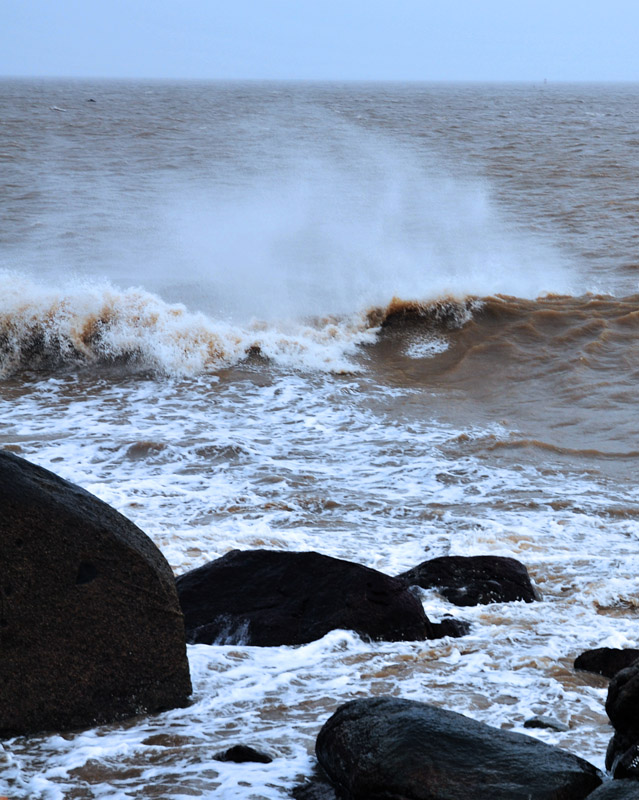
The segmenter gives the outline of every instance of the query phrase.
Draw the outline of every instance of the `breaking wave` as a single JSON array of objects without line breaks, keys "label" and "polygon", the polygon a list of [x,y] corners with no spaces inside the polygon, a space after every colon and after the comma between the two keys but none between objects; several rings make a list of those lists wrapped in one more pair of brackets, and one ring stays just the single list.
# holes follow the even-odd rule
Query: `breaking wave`
[{"label": "breaking wave", "polygon": [[274,324],[254,321],[242,327],[211,318],[201,312],[192,312],[180,304],[170,304],[141,288],[120,290],[107,283],[96,286],[80,285],[62,291],[45,287],[23,277],[7,273],[1,278],[2,302],[0,309],[0,375],[6,376],[28,369],[54,369],[67,365],[122,364],[134,369],[176,376],[191,375],[232,365],[251,355],[259,354],[284,366],[338,371],[354,369],[348,358],[358,345],[372,340],[371,324],[364,315],[352,320],[329,318],[296,324]]},{"label": "breaking wave", "polygon": [[466,328],[473,321],[469,335],[476,344],[487,336],[510,342],[550,337],[563,347],[585,337],[591,350],[612,340],[635,338],[639,317],[637,298],[549,296],[535,300],[504,297],[444,297],[426,301],[391,298],[386,305],[355,311],[350,315],[314,317],[296,321],[252,321],[241,326],[191,310],[181,304],[172,304],[142,288],[120,289],[106,282],[97,285],[80,284],[57,290],[11,272],[0,273],[0,377],[8,376],[26,370],[53,370],[70,366],[119,365],[131,370],[178,377],[219,370],[251,357],[261,357],[285,368],[352,373],[360,368],[355,357],[364,345],[374,345],[381,330],[400,330],[407,325],[439,335]]},{"label": "breaking wave", "polygon": [[378,329],[386,320],[402,314],[417,314],[443,325],[460,325],[470,318],[472,302],[447,300],[429,304],[407,303],[393,299],[386,308],[373,309],[347,317],[325,317],[297,322],[254,322],[241,326],[213,319],[201,312],[191,312],[182,304],[170,304],[141,288],[118,289],[107,283],[96,286],[81,285],[64,290],[57,290],[39,285],[28,279],[5,275],[0,310],[0,375],[5,377],[23,370],[50,370],[62,367],[98,364],[120,364],[132,369],[174,376],[192,375],[233,365],[250,356],[261,356],[285,367],[334,371],[355,371],[358,367],[350,360],[360,345],[374,343]]}]

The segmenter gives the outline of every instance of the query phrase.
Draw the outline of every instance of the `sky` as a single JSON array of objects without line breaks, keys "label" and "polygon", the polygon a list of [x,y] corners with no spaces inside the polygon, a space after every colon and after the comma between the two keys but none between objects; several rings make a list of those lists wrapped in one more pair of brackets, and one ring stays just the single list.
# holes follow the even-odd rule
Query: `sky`
[{"label": "sky", "polygon": [[17,76],[194,79],[488,81],[639,81],[639,0],[0,0],[0,76]]}]

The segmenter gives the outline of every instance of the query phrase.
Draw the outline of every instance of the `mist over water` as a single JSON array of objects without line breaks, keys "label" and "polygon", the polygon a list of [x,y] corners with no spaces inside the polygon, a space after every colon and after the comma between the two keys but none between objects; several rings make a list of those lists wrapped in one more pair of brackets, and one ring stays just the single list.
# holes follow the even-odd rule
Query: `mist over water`
[{"label": "mist over water", "polygon": [[[40,186],[41,202],[36,214],[29,208],[22,236],[5,249],[0,264],[61,288],[79,280],[106,281],[121,289],[137,286],[215,317],[245,323],[254,318],[274,322],[333,314],[346,315],[388,304],[393,297],[420,302],[448,295],[459,297],[500,293],[531,298],[547,292],[568,293],[575,291],[573,269],[564,253],[531,230],[530,220],[507,218],[495,204],[487,177],[454,175],[429,146],[398,140],[383,130],[374,131],[341,117],[338,110],[303,104],[294,118],[287,104],[275,98],[272,106],[250,111],[252,124],[239,125],[223,140],[209,135],[208,125],[198,132],[204,146],[188,170],[178,169],[179,147],[156,142],[159,134],[150,127],[140,142],[157,153],[154,165],[116,153],[108,136],[89,152],[57,151]],[[127,136],[116,128],[112,133],[130,143],[143,132],[133,130]],[[52,141],[40,142],[45,160]],[[87,111],[69,107],[67,116]]]},{"label": "mist over water", "polygon": [[500,293],[533,298],[547,292],[570,293],[575,283],[566,258],[531,234],[527,235],[505,222],[492,203],[489,188],[480,180],[460,181],[435,168],[421,166],[410,153],[394,152],[388,143],[355,130],[348,138],[338,160],[320,154],[284,164],[273,157],[277,170],[269,165],[246,186],[213,187],[186,200],[175,196],[165,219],[166,229],[172,232],[175,249],[172,254],[189,291],[188,280],[194,285],[193,302],[214,313],[242,320],[252,317],[271,320],[352,313],[388,304],[393,297],[425,303],[447,295],[459,298]]}]

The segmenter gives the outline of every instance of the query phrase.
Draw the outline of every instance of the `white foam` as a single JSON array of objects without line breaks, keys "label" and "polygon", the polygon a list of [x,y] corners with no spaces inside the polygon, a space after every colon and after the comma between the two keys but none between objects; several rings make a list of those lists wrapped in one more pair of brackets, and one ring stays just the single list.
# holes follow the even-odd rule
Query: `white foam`
[{"label": "white foam", "polygon": [[[23,455],[84,486],[126,514],[153,538],[178,573],[239,547],[319,551],[397,574],[434,555],[491,553],[519,558],[528,568],[544,597],[540,604],[508,603],[459,609],[432,591],[422,593],[425,610],[435,621],[448,612],[471,623],[471,633],[461,639],[406,643],[365,643],[352,633],[337,631],[302,647],[189,646],[195,693],[191,707],[64,736],[18,738],[4,743],[5,765],[0,784],[9,797],[61,798],[93,773],[86,796],[124,798],[149,787],[171,799],[197,792],[231,798],[282,800],[311,771],[314,740],[321,725],[338,704],[359,696],[391,694],[434,703],[495,725],[521,730],[526,719],[537,714],[553,715],[570,726],[568,732],[525,731],[602,765],[610,730],[604,710],[605,689],[601,680],[576,680],[570,663],[581,651],[600,646],[637,646],[635,608],[623,612],[636,593],[638,520],[606,512],[635,502],[633,486],[547,460],[543,469],[524,463],[508,466],[476,448],[483,437],[508,439],[512,432],[499,425],[458,430],[427,415],[406,410],[429,399],[420,390],[379,387],[371,379],[262,369],[258,376],[153,380],[142,376],[121,384],[87,378],[79,392],[75,375],[28,382],[17,397],[1,397],[2,442],[19,446]],[[211,754],[239,743],[251,744],[276,756],[272,764],[237,765],[212,761]],[[554,500],[571,497],[575,503],[554,508]]]},{"label": "white foam", "polygon": [[414,339],[408,343],[405,352],[408,357],[416,359],[427,358],[443,353],[448,349],[449,344],[444,338],[431,336],[431,337],[426,336],[419,339]]},{"label": "white foam", "polygon": [[243,327],[190,311],[181,304],[170,304],[142,288],[119,289],[104,281],[96,284],[69,282],[60,289],[11,271],[0,272],[0,374],[57,361],[85,363],[126,359],[142,369],[175,376],[188,375],[215,370],[239,362],[255,349],[282,366],[323,371],[356,371],[357,367],[350,359],[360,344],[373,342],[375,334],[361,314],[349,319],[318,320],[315,324],[304,321],[267,324],[255,321]]}]

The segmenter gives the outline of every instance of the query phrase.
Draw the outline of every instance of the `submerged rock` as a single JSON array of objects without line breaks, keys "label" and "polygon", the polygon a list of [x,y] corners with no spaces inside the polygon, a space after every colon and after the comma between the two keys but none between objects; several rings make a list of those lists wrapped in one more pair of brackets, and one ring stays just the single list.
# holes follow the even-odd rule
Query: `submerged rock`
[{"label": "submerged rock", "polygon": [[524,722],[524,728],[533,729],[547,729],[559,732],[565,732],[569,730],[569,726],[554,718],[542,715],[538,715],[529,719]]},{"label": "submerged rock", "polygon": [[434,588],[450,602],[460,606],[466,606],[523,600],[528,603],[539,599],[539,595],[533,586],[525,566],[512,557],[486,556],[444,556],[425,561],[397,577],[410,585],[416,585],[426,589]]},{"label": "submerged rock", "polygon": [[466,635],[471,631],[471,626],[469,622],[455,618],[449,615],[445,615],[439,622],[432,622],[433,633],[430,638],[442,638],[447,637],[458,638]]},{"label": "submerged rock", "polygon": [[213,757],[214,760],[225,762],[242,763],[252,762],[257,763],[271,763],[273,759],[267,754],[257,750],[250,746],[241,744],[233,746],[225,751],[217,753]]},{"label": "submerged rock", "polygon": [[84,727],[139,713],[184,705],[191,691],[183,624],[171,569],[153,542],[130,521],[89,493],[48,471],[0,450],[0,736]]},{"label": "submerged rock", "polygon": [[312,552],[287,552],[263,550],[240,551],[235,549],[219,559],[179,576],[176,582],[181,605],[184,613],[188,641],[193,643],[244,644],[270,646],[303,644],[320,638],[333,629],[347,629],[374,640],[400,641],[436,638],[437,634],[424,612],[421,602],[401,581],[360,565]]},{"label": "submerged rock", "polygon": [[320,764],[337,790],[337,795],[353,800],[378,800],[394,798],[398,800],[542,800],[582,800],[602,782],[599,773],[593,765],[571,754],[524,735],[493,728],[459,714],[419,702],[386,697],[353,701],[341,706],[322,728],[317,739],[316,752]]},{"label": "submerged rock", "polygon": [[630,648],[622,649],[610,648],[604,647],[586,651],[577,657],[574,662],[574,669],[579,670],[588,671],[611,678],[618,672],[626,668],[639,659],[639,649],[634,649]]}]

